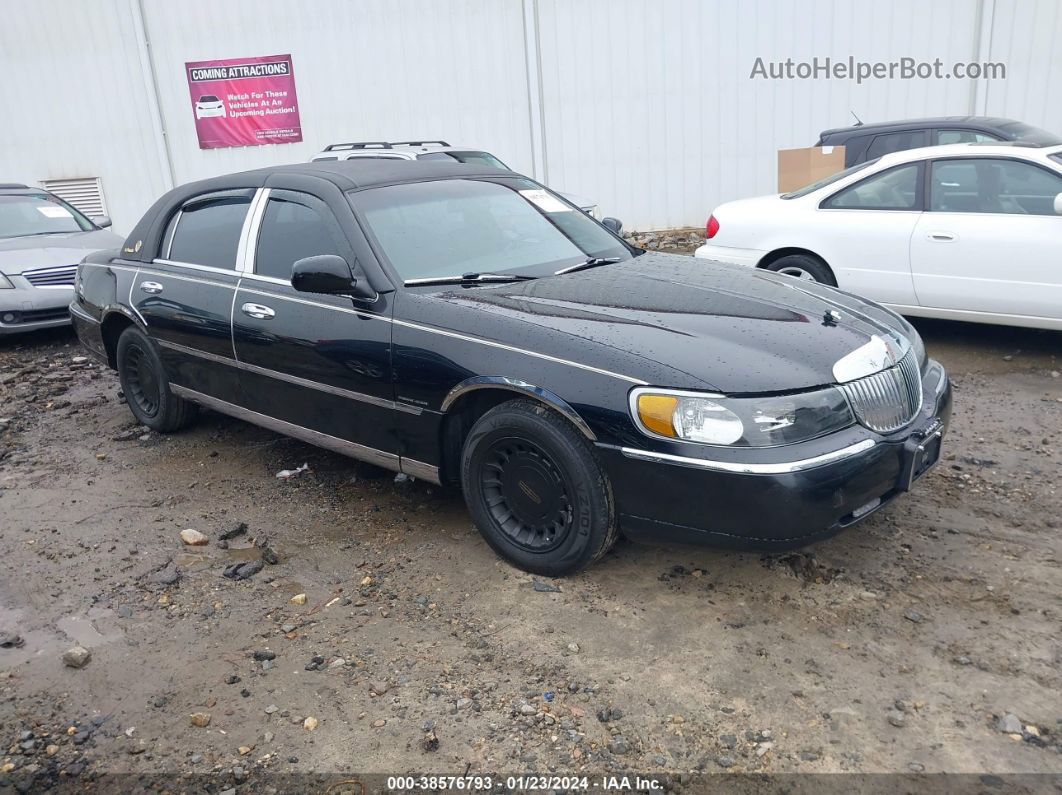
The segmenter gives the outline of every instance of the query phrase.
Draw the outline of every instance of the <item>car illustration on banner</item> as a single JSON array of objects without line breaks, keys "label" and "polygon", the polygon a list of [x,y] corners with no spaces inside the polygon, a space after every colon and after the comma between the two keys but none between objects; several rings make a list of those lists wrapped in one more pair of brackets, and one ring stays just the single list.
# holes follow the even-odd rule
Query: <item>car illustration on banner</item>
[{"label": "car illustration on banner", "polygon": [[226,117],[226,110],[223,101],[214,95],[202,95],[195,103],[195,111],[197,119],[213,117]]}]

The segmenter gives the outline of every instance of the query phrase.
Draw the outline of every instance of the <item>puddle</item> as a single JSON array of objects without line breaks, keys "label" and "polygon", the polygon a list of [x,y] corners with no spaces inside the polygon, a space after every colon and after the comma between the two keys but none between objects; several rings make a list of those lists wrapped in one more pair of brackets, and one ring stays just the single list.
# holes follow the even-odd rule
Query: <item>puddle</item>
[{"label": "puddle", "polygon": [[92,649],[105,643],[109,640],[98,631],[89,619],[77,616],[68,616],[58,620],[56,624],[57,628],[64,633],[73,641],[86,648]]}]

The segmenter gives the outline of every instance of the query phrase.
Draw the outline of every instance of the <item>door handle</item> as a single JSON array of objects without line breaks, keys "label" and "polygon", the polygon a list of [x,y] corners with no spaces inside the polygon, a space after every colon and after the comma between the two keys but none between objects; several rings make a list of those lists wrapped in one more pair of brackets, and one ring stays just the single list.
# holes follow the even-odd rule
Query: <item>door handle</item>
[{"label": "door handle", "polygon": [[254,303],[244,303],[241,307],[241,311],[245,314],[256,319],[272,319],[275,315],[275,311],[270,307]]},{"label": "door handle", "polygon": [[163,292],[163,285],[157,282],[151,281],[145,281],[140,283],[140,291],[151,294],[157,294]]},{"label": "door handle", "polygon": [[940,242],[949,242],[955,240],[955,235],[948,232],[932,232],[927,235],[929,240]]}]

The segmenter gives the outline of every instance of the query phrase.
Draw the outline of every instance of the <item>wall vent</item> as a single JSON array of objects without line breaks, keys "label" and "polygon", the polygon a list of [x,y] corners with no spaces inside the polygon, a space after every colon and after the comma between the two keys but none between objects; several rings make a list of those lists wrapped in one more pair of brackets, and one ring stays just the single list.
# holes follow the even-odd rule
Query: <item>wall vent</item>
[{"label": "wall vent", "polygon": [[89,217],[107,215],[106,206],[100,178],[96,177],[42,180],[40,184],[44,189],[57,195]]}]

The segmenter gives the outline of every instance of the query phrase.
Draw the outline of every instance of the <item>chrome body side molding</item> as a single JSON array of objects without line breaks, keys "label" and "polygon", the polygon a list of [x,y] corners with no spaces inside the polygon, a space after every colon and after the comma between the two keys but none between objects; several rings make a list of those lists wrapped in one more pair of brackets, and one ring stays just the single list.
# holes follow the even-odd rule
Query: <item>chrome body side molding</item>
[{"label": "chrome body side molding", "polygon": [[867,439],[841,449],[809,458],[787,462],[763,463],[726,462],[660,453],[634,448],[624,447],[620,448],[623,455],[629,458],[657,463],[668,463],[677,465],[738,474],[760,474],[773,475],[786,474],[811,469],[869,451],[875,446],[876,442],[872,439]]},{"label": "chrome body side molding", "polygon": [[440,483],[437,467],[410,459],[403,459],[398,455],[362,445],[268,416],[176,384],[170,384],[171,390],[181,397],[205,407],[352,458],[438,484]]},{"label": "chrome body side molding", "polygon": [[243,362],[189,347],[169,341],[156,339],[155,342],[162,347],[232,367],[330,394],[366,403],[415,415],[421,415],[423,408],[341,388]]},{"label": "chrome body side molding", "polygon": [[466,379],[452,388],[441,403],[441,411],[445,412],[462,396],[470,392],[485,389],[501,389],[527,395],[549,405],[569,420],[589,441],[596,441],[597,437],[582,418],[568,403],[551,391],[519,380],[501,376],[479,376]]}]

